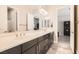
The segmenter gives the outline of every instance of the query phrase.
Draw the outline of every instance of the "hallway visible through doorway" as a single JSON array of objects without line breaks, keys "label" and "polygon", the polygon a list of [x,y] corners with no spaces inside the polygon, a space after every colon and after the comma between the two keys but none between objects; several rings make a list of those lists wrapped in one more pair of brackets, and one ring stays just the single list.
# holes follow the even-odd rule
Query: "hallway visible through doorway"
[{"label": "hallway visible through doorway", "polygon": [[[70,54],[73,53],[73,50],[74,48],[73,47],[74,46],[74,43],[73,43],[74,41],[73,40],[74,38],[73,37],[75,36],[70,35],[73,34],[71,32],[73,32],[72,30],[75,28],[72,28],[73,25],[72,25],[72,23],[74,19],[71,18],[71,16],[73,16],[73,14],[71,15],[71,12],[73,12],[73,10],[72,10],[73,8],[72,8],[73,6],[65,6],[64,8],[58,10],[58,19],[57,19],[57,31],[58,31],[58,40],[57,40],[57,43],[54,44],[54,45],[51,46],[51,48],[48,51],[47,53],[59,53],[60,54],[60,53],[67,53],[67,54]],[[73,38],[73,39],[72,38]]]}]

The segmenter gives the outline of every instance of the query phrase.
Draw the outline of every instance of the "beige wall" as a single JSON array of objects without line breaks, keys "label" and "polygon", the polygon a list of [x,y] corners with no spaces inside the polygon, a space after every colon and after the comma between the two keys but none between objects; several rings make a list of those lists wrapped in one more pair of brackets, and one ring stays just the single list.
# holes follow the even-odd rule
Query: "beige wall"
[{"label": "beige wall", "polygon": [[26,16],[27,14],[24,8],[22,7],[24,6],[7,6],[13,8],[15,11],[16,9],[17,15],[17,26],[18,24],[17,28],[18,26],[18,31],[25,31],[26,29],[26,18],[27,20]]},{"label": "beige wall", "polygon": [[0,6],[0,33],[7,31],[7,10],[6,6]]},{"label": "beige wall", "polygon": [[[13,9],[12,11],[8,11],[9,14],[7,16],[9,17],[8,20],[9,18],[8,22],[8,26],[6,27],[8,27],[8,31],[10,31],[15,32],[16,30],[17,25],[16,27],[16,22],[17,18],[16,20],[17,14],[16,16],[16,11]],[[10,12],[11,13],[9,13],[9,12]]]},{"label": "beige wall", "polygon": [[58,43],[58,20],[57,15],[57,11],[56,11],[54,12],[53,12],[52,16],[53,24],[54,36],[54,42],[57,43]]}]

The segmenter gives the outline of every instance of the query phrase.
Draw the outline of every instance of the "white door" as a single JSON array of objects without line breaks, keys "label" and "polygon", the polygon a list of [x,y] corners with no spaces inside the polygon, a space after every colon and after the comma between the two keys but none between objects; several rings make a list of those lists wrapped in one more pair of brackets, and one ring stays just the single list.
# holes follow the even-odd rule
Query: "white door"
[{"label": "white door", "polygon": [[72,50],[73,54],[74,52],[74,7],[73,4],[70,8],[70,46]]}]

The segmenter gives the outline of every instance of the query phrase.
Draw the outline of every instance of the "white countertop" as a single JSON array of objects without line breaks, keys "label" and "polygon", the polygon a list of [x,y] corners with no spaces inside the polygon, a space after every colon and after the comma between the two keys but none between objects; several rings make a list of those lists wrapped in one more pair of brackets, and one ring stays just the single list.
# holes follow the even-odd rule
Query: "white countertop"
[{"label": "white countertop", "polygon": [[10,33],[6,33],[0,34],[0,52],[4,51],[11,48],[19,45],[34,39],[44,35],[48,33],[53,32],[53,29],[51,28],[44,30],[35,30],[22,32],[18,32]]}]

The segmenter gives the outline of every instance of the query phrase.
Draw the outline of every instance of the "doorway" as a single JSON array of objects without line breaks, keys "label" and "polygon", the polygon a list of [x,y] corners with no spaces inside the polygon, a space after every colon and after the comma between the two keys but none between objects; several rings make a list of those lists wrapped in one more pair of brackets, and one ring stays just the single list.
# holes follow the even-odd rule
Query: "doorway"
[{"label": "doorway", "polygon": [[13,32],[17,31],[17,15],[16,11],[12,8],[8,7],[7,9],[8,21],[8,32]]},{"label": "doorway", "polygon": [[[59,10],[58,11],[58,45],[60,48],[58,49],[62,49],[61,53],[62,51],[65,52],[73,53],[71,52],[70,43],[70,6],[63,6],[65,7]],[[68,51],[65,51],[66,50]]]}]

